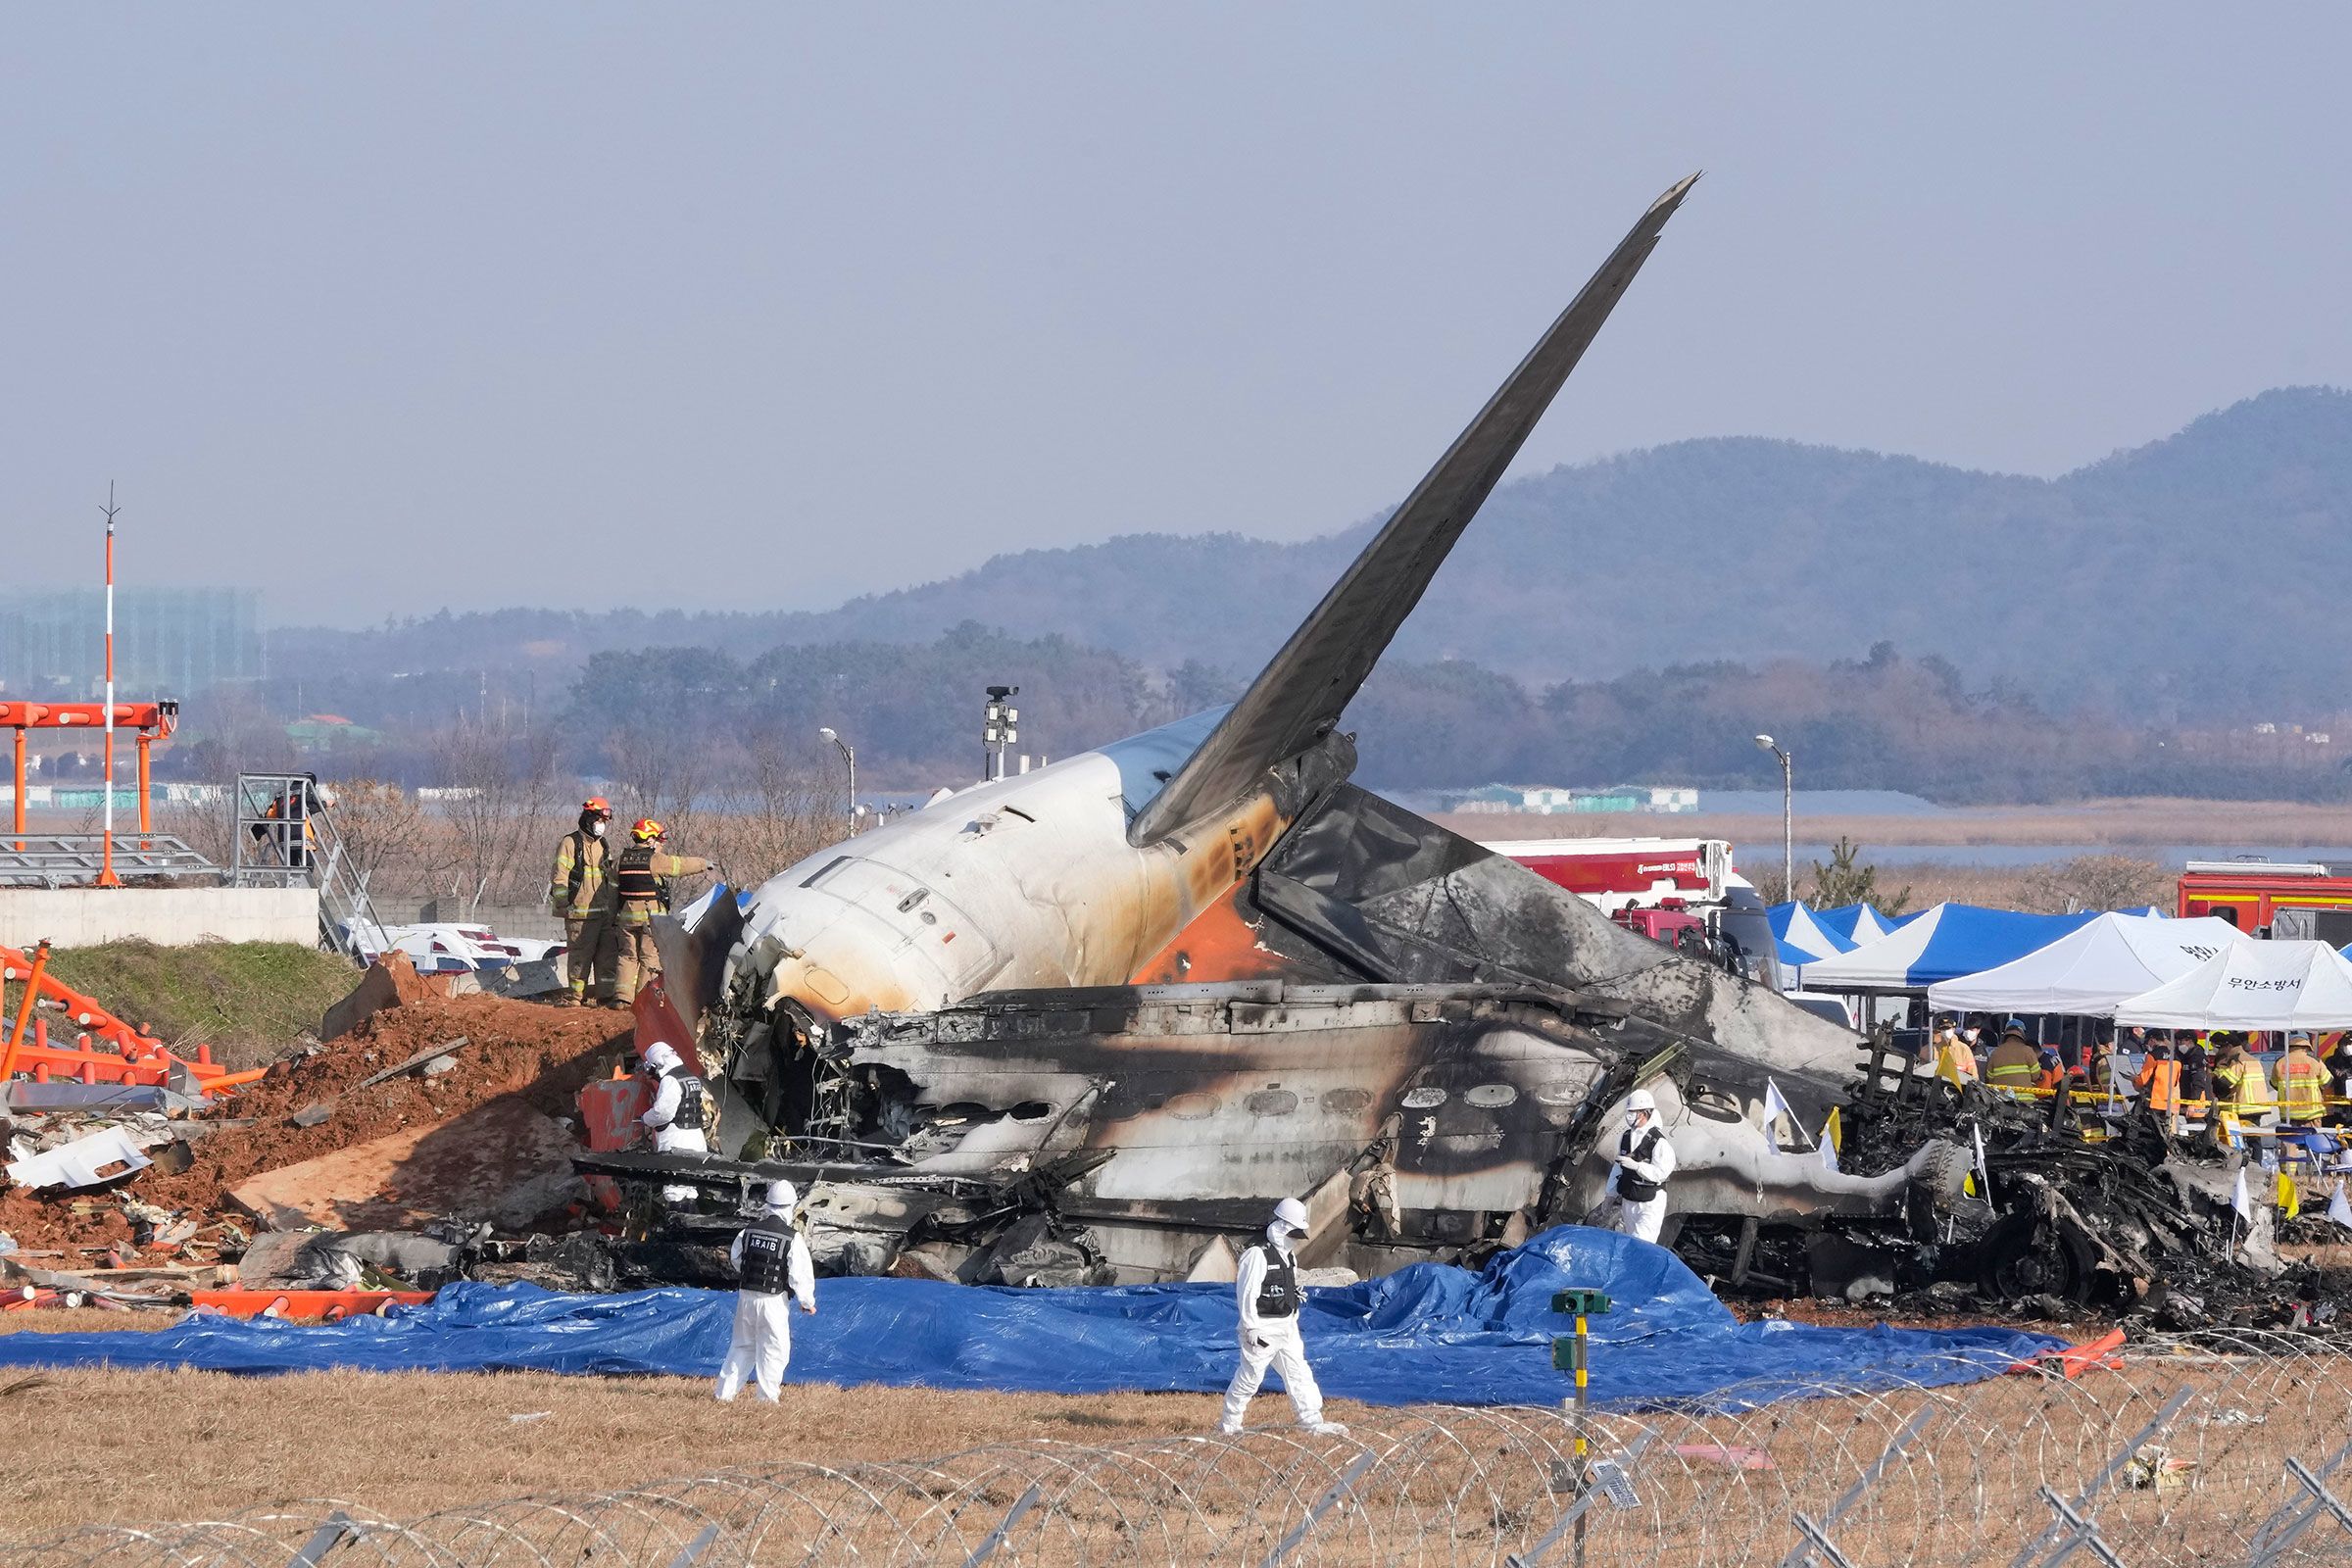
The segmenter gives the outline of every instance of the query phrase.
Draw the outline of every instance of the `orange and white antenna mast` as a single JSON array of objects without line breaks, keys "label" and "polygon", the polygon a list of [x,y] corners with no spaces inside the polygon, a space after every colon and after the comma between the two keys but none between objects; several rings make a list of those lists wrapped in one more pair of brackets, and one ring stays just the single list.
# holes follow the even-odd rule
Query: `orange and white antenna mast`
[{"label": "orange and white antenna mast", "polygon": [[105,669],[102,835],[102,868],[96,885],[103,887],[122,886],[114,869],[114,733],[116,721],[114,641],[114,552],[117,509],[114,484],[110,481],[109,500],[103,511],[106,520],[105,564]]}]

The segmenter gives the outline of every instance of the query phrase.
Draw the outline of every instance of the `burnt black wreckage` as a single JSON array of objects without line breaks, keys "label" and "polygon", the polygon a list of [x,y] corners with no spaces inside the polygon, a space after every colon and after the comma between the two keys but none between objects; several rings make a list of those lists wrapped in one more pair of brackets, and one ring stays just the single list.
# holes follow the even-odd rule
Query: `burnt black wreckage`
[{"label": "burnt black wreckage", "polygon": [[[1840,1175],[1760,1124],[1768,1078],[1816,1128],[1853,1075],[1858,1040],[1737,975],[1621,929],[1571,893],[1348,782],[1355,752],[1340,716],[1648,255],[1693,181],[1685,179],[1656,201],[1236,704],[1020,776],[976,786],[834,847],[770,880],[744,906],[720,898],[662,931],[671,991],[722,1106],[714,1155],[585,1154],[580,1169],[636,1183],[695,1183],[717,1201],[775,1175],[803,1184],[820,1267],[1022,1284],[1229,1277],[1234,1255],[1277,1197],[1305,1196],[1315,1226],[1302,1257],[1374,1275],[1422,1258],[1462,1258],[1594,1208],[1607,1172],[1603,1142],[1625,1094],[1649,1088],[1679,1155],[1668,1219],[1759,1230],[1896,1226],[1955,1170],[1956,1149],[1930,1141],[1870,1176]],[[689,1277],[734,1216],[674,1214],[638,1259]]]}]

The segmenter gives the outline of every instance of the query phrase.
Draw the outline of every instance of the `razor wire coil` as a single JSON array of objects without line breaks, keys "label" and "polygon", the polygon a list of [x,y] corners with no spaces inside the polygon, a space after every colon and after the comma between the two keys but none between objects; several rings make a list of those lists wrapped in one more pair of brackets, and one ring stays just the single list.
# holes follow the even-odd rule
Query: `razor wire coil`
[{"label": "razor wire coil", "polygon": [[[1270,1427],[1235,1440],[1200,1433],[1092,1445],[1029,1440],[906,1462],[762,1463],[598,1494],[525,1496],[394,1521],[331,1498],[172,1526],[91,1526],[40,1544],[0,1546],[0,1568],[660,1568],[906,1564],[1573,1564],[1576,1543],[1560,1522],[1591,1489],[1580,1484],[1574,1412],[1563,1408],[1426,1408],[1380,1412],[1340,1439]],[[1587,1423],[1593,1458],[1618,1464],[1631,1493],[1583,1501],[1586,1568],[1704,1568],[1831,1561],[1819,1540],[1855,1565],[2093,1562],[2093,1543],[2128,1564],[2296,1564],[2352,1561],[2352,1352],[2304,1338],[2248,1331],[2142,1343],[2104,1367],[1955,1384],[1850,1386],[1819,1381],[1744,1383],[1695,1400],[1593,1410]]]}]

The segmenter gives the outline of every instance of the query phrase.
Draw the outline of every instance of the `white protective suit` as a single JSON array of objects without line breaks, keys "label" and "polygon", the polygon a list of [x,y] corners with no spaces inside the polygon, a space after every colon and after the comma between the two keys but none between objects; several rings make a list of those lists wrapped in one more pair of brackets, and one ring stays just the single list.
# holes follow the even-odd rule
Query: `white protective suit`
[{"label": "white protective suit", "polygon": [[[796,1300],[806,1314],[815,1312],[813,1264],[805,1240],[796,1234],[790,1242],[788,1257],[789,1295],[739,1290],[730,1345],[717,1376],[715,1396],[719,1402],[732,1402],[748,1376],[765,1401],[779,1403],[781,1383],[790,1357],[789,1308]],[[741,1270],[745,1236],[740,1232],[729,1250],[732,1263]]]},{"label": "white protective suit", "polygon": [[[1219,1430],[1231,1434],[1241,1431],[1247,1407],[1270,1366],[1280,1374],[1298,1425],[1310,1428],[1323,1427],[1322,1396],[1304,1355],[1298,1315],[1266,1318],[1257,1311],[1257,1298],[1268,1268],[1266,1255],[1253,1245],[1242,1255],[1236,1282],[1241,1361],[1225,1396]],[[1280,1222],[1267,1227],[1268,1244],[1291,1257],[1290,1237]]]},{"label": "white protective suit", "polygon": [[[652,1136],[657,1152],[709,1152],[707,1133],[701,1129],[682,1129],[671,1125],[681,1105],[683,1067],[662,1073],[658,1081],[653,1104],[639,1119]],[[689,1186],[665,1186],[662,1191],[662,1200],[673,1205],[691,1203],[697,1196],[697,1188]]]},{"label": "white protective suit", "polygon": [[1634,1158],[1631,1152],[1656,1124],[1654,1111],[1642,1131],[1622,1132],[1607,1181],[1606,1194],[1617,1199],[1617,1230],[1654,1244],[1658,1241],[1666,1211],[1666,1196],[1662,1190],[1658,1196],[1645,1201],[1630,1201],[1619,1196],[1620,1173],[1628,1172],[1663,1187],[1676,1168],[1676,1154],[1671,1142],[1661,1131],[1651,1157],[1647,1162]]}]

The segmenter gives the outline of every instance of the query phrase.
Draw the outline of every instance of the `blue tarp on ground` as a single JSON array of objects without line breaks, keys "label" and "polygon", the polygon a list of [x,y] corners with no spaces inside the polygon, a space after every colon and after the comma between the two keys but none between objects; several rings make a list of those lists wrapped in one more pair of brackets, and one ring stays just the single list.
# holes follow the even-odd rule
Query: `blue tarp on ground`
[{"label": "blue tarp on ground", "polygon": [[[1495,1257],[1480,1272],[1427,1263],[1349,1288],[1309,1290],[1302,1323],[1312,1363],[1327,1394],[1378,1403],[1550,1404],[1565,1396],[1567,1380],[1549,1365],[1548,1343],[1569,1325],[1550,1310],[1554,1292],[1573,1286],[1605,1289],[1617,1307],[1596,1320],[1592,1395],[1613,1405],[1706,1397],[1762,1378],[1870,1388],[1975,1381],[2058,1342],[1997,1327],[1950,1332],[1740,1324],[1670,1251],[1610,1232],[1564,1226]],[[1045,1290],[991,1289],[872,1278],[820,1281],[817,1317],[794,1315],[792,1380],[1030,1392],[1221,1391],[1233,1373],[1236,1314],[1230,1286],[1191,1285]],[[373,1370],[539,1370],[564,1373],[713,1375],[726,1348],[734,1298],[729,1293],[672,1289],[610,1296],[568,1296],[529,1287],[461,1284],[399,1315],[310,1327],[194,1314],[165,1332],[0,1335],[0,1366],[183,1367],[258,1374],[341,1367]],[[1803,1391],[1779,1387],[1733,1396],[1742,1403]]]},{"label": "blue tarp on ground", "polygon": [[2060,939],[2095,918],[2095,913],[2036,914],[1948,903],[1935,906],[1893,931],[1841,956],[1805,966],[1804,979],[1808,988],[1832,991],[1913,991],[2006,964]]}]

